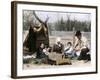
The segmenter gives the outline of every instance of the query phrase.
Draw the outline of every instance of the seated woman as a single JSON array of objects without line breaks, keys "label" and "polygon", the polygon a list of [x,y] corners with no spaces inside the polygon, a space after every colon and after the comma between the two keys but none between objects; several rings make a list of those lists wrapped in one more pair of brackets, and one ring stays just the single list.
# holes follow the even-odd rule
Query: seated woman
[{"label": "seated woman", "polygon": [[90,54],[88,54],[89,50],[89,47],[88,42],[86,38],[87,37],[83,37],[80,31],[77,31],[75,35],[74,47],[74,51],[75,51],[78,57],[78,60],[90,60]]},{"label": "seated woman", "polygon": [[57,38],[56,44],[53,45],[53,52],[59,53],[63,53],[64,49],[64,45],[61,43],[60,38]]},{"label": "seated woman", "polygon": [[42,43],[41,42],[39,49],[38,47],[36,58],[41,59],[42,64],[43,63],[47,63],[48,57],[45,53],[46,51],[45,45]]},{"label": "seated woman", "polygon": [[44,45],[45,44],[41,43],[39,48],[37,50],[36,58],[42,58],[43,51],[44,47]]}]

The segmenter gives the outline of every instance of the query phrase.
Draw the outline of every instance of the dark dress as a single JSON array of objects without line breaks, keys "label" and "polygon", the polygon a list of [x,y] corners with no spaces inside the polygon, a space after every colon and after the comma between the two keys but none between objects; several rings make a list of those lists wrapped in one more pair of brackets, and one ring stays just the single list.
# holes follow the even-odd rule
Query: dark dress
[{"label": "dark dress", "polygon": [[36,58],[40,58],[38,59],[42,58],[43,50],[44,49],[40,47],[37,49],[37,53]]},{"label": "dark dress", "polygon": [[47,59],[49,57],[46,55],[45,54],[43,51],[44,48],[39,47],[37,50],[37,53],[36,58],[41,59]]},{"label": "dark dress", "polygon": [[64,47],[62,43],[60,43],[60,46],[56,44],[54,44],[53,48],[53,52],[62,53],[64,51]]},{"label": "dark dress", "polygon": [[82,49],[79,57],[78,60],[91,60],[90,55],[91,54],[86,54],[90,51],[89,50],[88,48],[83,48],[85,49]]}]

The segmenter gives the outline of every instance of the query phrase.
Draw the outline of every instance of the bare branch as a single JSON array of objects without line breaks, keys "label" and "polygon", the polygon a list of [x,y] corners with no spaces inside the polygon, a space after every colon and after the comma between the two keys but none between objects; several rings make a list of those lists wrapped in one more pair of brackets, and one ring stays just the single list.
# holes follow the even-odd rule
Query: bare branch
[{"label": "bare branch", "polygon": [[48,21],[49,19],[48,15],[45,21],[45,25]]},{"label": "bare branch", "polygon": [[39,22],[44,24],[44,23],[36,14],[34,10],[33,13],[33,14],[35,17]]}]

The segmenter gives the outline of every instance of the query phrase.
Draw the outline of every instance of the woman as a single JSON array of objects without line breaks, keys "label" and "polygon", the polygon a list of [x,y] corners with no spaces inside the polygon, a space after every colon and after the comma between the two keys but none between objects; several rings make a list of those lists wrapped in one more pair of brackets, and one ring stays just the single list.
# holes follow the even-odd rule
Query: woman
[{"label": "woman", "polygon": [[90,55],[86,53],[90,52],[89,51],[88,41],[87,41],[86,37],[83,37],[80,31],[76,31],[74,43],[74,50],[76,53],[78,57],[78,60],[90,60]]},{"label": "woman", "polygon": [[61,42],[61,38],[58,37],[56,41],[56,44],[53,45],[53,52],[59,53],[62,54],[64,50],[64,46]]},{"label": "woman", "polygon": [[37,50],[37,53],[36,58],[40,58],[41,59],[42,58],[44,53],[43,50],[45,48],[43,43],[42,42]]}]

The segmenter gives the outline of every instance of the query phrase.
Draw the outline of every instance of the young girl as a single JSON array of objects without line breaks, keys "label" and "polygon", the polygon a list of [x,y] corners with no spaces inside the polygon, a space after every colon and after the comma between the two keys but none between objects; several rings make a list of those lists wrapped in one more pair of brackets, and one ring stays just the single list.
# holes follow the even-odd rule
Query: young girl
[{"label": "young girl", "polygon": [[67,44],[67,48],[66,46],[64,52],[65,56],[72,57],[73,55],[73,49],[72,44],[73,43],[69,42]]}]

